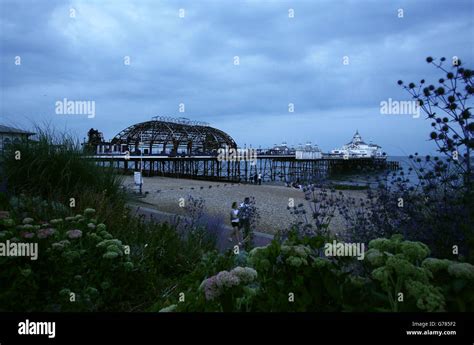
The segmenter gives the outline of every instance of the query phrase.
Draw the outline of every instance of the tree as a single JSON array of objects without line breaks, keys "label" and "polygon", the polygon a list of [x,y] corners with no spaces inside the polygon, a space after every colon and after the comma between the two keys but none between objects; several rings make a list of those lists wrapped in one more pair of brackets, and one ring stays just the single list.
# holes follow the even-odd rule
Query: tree
[{"label": "tree", "polygon": [[103,136],[102,132],[99,132],[98,130],[91,128],[88,132],[88,140],[85,147],[86,151],[91,152],[95,152],[95,150],[96,146],[103,142]]},{"label": "tree", "polygon": [[[446,58],[442,57],[438,61],[430,56],[425,60],[444,73],[445,77],[439,79],[437,86],[431,84],[426,86],[424,78],[417,85],[412,82],[406,85],[400,79],[397,83],[411,94],[413,98],[432,121],[433,131],[430,135],[430,139],[434,141],[438,147],[438,151],[448,157],[448,162],[452,163],[452,186],[456,181],[456,177],[462,177],[461,186],[472,192],[473,174],[471,156],[474,145],[474,122],[472,122],[472,102],[471,97],[474,92],[473,78],[474,74],[472,70],[463,66],[460,59],[454,55],[450,68],[445,66]],[[439,176],[443,171],[434,171]]]}]

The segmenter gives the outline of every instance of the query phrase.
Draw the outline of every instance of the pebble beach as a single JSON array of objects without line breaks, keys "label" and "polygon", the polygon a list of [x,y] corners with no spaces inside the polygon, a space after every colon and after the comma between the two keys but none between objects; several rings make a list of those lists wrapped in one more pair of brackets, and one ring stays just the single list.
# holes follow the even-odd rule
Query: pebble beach
[{"label": "pebble beach", "polygon": [[[195,198],[202,198],[205,202],[205,212],[222,218],[225,223],[230,225],[229,214],[233,200],[240,204],[246,197],[254,197],[258,211],[260,215],[257,225],[257,230],[264,233],[273,234],[280,230],[288,229],[296,220],[287,209],[290,198],[294,199],[295,206],[302,203],[309,212],[303,191],[282,185],[271,185],[263,183],[262,185],[232,183],[162,177],[144,177],[142,191],[146,195],[141,200],[151,207],[160,211],[181,215],[185,213],[179,202],[181,198],[187,199],[189,195]],[[337,232],[343,231],[345,224],[337,213],[331,223],[330,230]],[[349,190],[342,191],[346,196],[363,197],[365,191]],[[122,184],[128,189],[134,188],[133,176],[127,176]]]}]

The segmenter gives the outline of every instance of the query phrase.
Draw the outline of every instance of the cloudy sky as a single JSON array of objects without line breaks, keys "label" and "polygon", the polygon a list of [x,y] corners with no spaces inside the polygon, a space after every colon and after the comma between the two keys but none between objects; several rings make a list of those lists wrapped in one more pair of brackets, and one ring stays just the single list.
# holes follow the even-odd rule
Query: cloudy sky
[{"label": "cloudy sky", "polygon": [[[429,153],[435,148],[426,139],[430,130],[429,121],[407,115],[381,115],[380,102],[387,100],[409,100],[408,95],[396,85],[397,80],[418,81],[423,78],[434,83],[440,76],[439,72],[425,62],[425,57],[458,56],[471,67],[474,63],[474,0],[408,0],[256,1],[124,1],[63,1],[0,0],[0,70],[1,88],[0,123],[26,128],[35,123],[49,123],[61,130],[68,130],[82,139],[90,127],[102,130],[107,140],[131,124],[149,120],[157,114],[206,121],[230,134],[239,145],[268,146],[286,141],[290,144],[314,142],[326,151],[347,142],[357,128],[364,139],[381,145],[388,154],[401,155],[416,152]],[[95,102],[95,116],[56,114],[56,102],[63,99]],[[289,103],[294,104],[294,112],[289,112]],[[178,112],[181,102],[186,112]]]}]

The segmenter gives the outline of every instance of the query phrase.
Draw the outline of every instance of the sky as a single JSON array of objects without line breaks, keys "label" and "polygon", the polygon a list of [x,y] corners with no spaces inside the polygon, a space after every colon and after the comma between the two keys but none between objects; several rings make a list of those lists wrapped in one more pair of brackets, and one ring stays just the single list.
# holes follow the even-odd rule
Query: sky
[{"label": "sky", "polygon": [[[418,118],[408,114],[381,114],[381,102],[390,100],[407,101],[410,96],[396,84],[398,80],[436,82],[441,76],[439,71],[425,61],[427,56],[451,58],[457,56],[472,69],[474,64],[474,1],[470,0],[360,0],[302,1],[235,0],[170,1],[80,0],[67,1],[0,0],[0,124],[29,129],[35,124],[47,124],[61,131],[67,131],[82,140],[90,128],[100,129],[108,140],[128,126],[149,120],[156,115],[188,118],[207,122],[231,135],[240,146],[269,147],[284,141],[291,145],[309,142],[318,144],[325,153],[348,142],[357,129],[365,141],[378,144],[390,155],[434,152],[435,144],[429,141],[430,123],[422,114]],[[95,106],[94,115],[58,113],[57,105],[64,100],[86,101]]]}]

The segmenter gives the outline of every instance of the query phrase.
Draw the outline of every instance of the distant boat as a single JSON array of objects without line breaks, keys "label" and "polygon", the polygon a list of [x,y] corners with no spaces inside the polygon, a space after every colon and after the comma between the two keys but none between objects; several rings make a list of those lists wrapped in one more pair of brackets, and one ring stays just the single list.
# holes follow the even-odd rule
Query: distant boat
[{"label": "distant boat", "polygon": [[338,148],[331,151],[331,154],[350,158],[380,158],[384,156],[379,145],[374,144],[370,143],[368,144],[363,141],[357,129],[352,139],[352,141],[341,147],[343,148]]}]

